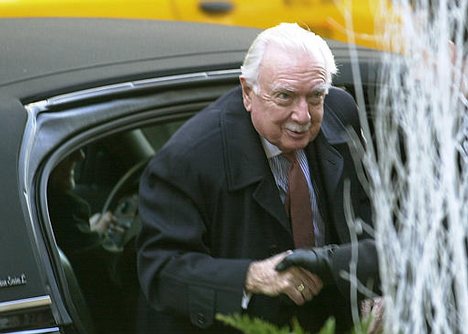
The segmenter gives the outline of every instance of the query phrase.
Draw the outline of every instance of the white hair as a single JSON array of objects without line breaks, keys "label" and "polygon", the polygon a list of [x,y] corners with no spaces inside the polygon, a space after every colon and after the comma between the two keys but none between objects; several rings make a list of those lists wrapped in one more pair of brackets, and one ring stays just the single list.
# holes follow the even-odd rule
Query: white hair
[{"label": "white hair", "polygon": [[271,45],[277,46],[289,52],[293,52],[304,51],[314,57],[322,57],[326,72],[326,81],[329,86],[332,82],[332,76],[337,73],[337,69],[332,52],[324,39],[312,32],[302,28],[297,23],[281,23],[281,24],[265,30],[258,35],[251,45],[244,59],[243,65],[241,67],[241,75],[246,81],[248,85],[257,91],[257,83],[259,70],[266,48]]}]

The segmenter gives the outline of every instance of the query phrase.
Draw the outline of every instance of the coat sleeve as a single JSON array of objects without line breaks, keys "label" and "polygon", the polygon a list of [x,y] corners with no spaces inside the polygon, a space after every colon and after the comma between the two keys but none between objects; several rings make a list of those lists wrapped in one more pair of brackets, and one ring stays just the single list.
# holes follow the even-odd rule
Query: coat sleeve
[{"label": "coat sleeve", "polygon": [[[142,222],[142,229],[137,241],[138,253],[138,273],[142,290],[152,307],[158,310],[168,311],[188,319],[196,326],[203,328],[210,327],[217,313],[227,314],[241,311],[241,303],[246,272],[252,260],[220,258],[212,254],[209,241],[212,237],[210,228],[213,223],[203,214],[199,204],[209,194],[203,193],[202,187],[196,185],[196,177],[190,174],[190,163],[166,157],[152,160],[143,175],[140,184],[140,215]],[[186,186],[181,180],[185,180],[190,186]]]},{"label": "coat sleeve", "polygon": [[[355,268],[356,277],[359,283],[375,293],[380,293],[379,267],[376,247],[374,239],[364,239],[356,243],[356,245],[348,244],[341,245],[336,251],[333,259],[332,268],[332,274],[339,290],[346,298],[350,298],[352,292],[353,286],[350,282],[348,275],[354,272],[352,268]],[[361,298],[366,296],[359,292],[358,295]]]}]

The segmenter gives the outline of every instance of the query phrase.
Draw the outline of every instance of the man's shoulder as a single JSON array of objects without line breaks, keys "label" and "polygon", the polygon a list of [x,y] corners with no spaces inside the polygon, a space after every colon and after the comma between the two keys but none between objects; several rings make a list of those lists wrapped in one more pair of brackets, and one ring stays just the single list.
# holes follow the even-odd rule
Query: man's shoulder
[{"label": "man's shoulder", "polygon": [[225,114],[233,111],[242,99],[240,89],[237,87],[228,91],[212,103],[196,114],[180,127],[172,136],[159,153],[160,155],[173,156],[179,159],[204,159],[207,153],[212,158],[217,155],[221,154],[221,149],[223,133],[222,127],[225,126],[224,122]]},{"label": "man's shoulder", "polygon": [[356,125],[356,122],[358,122],[358,111],[356,103],[353,96],[348,92],[341,88],[335,87],[331,87],[325,99],[324,106],[325,104],[325,112],[332,115],[340,120],[343,125]]},{"label": "man's shoulder", "polygon": [[331,87],[325,99],[324,106],[324,114],[321,128],[322,132],[330,143],[344,143],[349,140],[348,133],[349,126],[355,129],[355,131],[359,131],[360,126],[357,106],[354,99],[351,94],[340,88],[336,87]]},{"label": "man's shoulder", "polygon": [[237,85],[227,91],[214,102],[211,106],[211,107],[216,108],[229,109],[234,106],[236,107],[240,105],[242,105],[242,90],[240,85]]},{"label": "man's shoulder", "polygon": [[232,112],[237,112],[239,107],[239,103],[242,103],[242,97],[240,88],[236,87],[228,91],[202,110],[197,113],[181,127],[171,139],[171,141],[182,141],[183,144],[190,146],[207,140],[211,140],[212,137],[216,137],[220,135],[220,129],[223,125],[222,119],[224,114]]},{"label": "man's shoulder", "polygon": [[354,97],[349,93],[349,92],[342,88],[334,86],[331,86],[328,93],[325,99],[325,105],[327,105],[331,107],[342,107],[343,105],[347,106],[349,104],[354,107],[355,103]]}]

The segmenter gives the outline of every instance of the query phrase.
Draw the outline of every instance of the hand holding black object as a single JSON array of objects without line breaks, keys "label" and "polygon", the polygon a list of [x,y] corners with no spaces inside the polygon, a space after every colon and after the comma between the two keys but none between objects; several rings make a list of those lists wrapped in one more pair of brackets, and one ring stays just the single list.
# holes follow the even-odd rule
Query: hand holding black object
[{"label": "hand holding black object", "polygon": [[283,271],[291,267],[296,266],[301,267],[319,276],[324,284],[329,284],[333,282],[332,267],[334,252],[337,247],[336,245],[329,245],[321,248],[303,249],[298,249],[294,251],[280,262],[275,269],[278,271]]}]

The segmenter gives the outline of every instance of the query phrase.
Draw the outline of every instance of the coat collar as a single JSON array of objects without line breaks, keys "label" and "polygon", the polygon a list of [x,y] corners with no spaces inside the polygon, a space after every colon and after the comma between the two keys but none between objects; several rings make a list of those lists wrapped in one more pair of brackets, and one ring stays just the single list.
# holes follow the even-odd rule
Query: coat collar
[{"label": "coat collar", "polygon": [[228,103],[221,112],[221,127],[224,151],[224,156],[229,190],[234,191],[260,181],[264,178],[269,169],[269,165],[262,146],[260,138],[253,126],[249,114],[245,109],[242,102],[242,96],[240,87],[230,92],[231,97],[227,99]]},{"label": "coat collar", "polygon": [[[337,148],[344,145],[348,145],[349,137],[346,128],[327,104],[325,104],[324,117],[318,137],[314,140],[314,144],[317,151],[317,157],[323,179],[325,190],[328,194],[334,195],[343,174],[343,166],[344,164],[342,156]],[[313,158],[311,154],[307,154],[309,159]],[[309,144],[309,151],[311,147]]]}]

